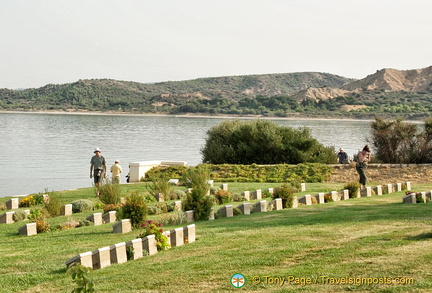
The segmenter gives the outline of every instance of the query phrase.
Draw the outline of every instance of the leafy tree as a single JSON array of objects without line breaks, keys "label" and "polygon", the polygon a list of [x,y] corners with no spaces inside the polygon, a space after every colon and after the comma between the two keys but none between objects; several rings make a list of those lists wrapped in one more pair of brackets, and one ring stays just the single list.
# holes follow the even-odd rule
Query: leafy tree
[{"label": "leafy tree", "polygon": [[213,199],[209,196],[207,196],[210,187],[207,182],[210,177],[210,171],[202,167],[197,167],[195,168],[190,168],[184,176],[184,181],[193,189],[187,195],[186,199],[183,204],[185,211],[192,210],[194,211],[194,220],[208,220],[210,215],[213,203]]},{"label": "leafy tree", "polygon": [[309,128],[294,129],[290,127],[279,126],[273,122],[260,120],[248,121],[243,121],[235,120],[233,121],[225,121],[209,130],[207,133],[206,145],[201,149],[204,163],[219,164],[227,163],[234,164],[277,164],[282,163],[295,164],[308,162],[317,163],[335,163],[336,158],[334,147],[325,147],[312,137]]},{"label": "leafy tree", "polygon": [[387,163],[428,163],[432,162],[432,120],[428,118],[425,122],[423,131],[419,131],[417,125],[410,123],[403,122],[401,118],[394,120],[385,120],[377,116],[371,125],[372,131],[372,138],[371,140],[376,152],[375,156],[380,161]]}]

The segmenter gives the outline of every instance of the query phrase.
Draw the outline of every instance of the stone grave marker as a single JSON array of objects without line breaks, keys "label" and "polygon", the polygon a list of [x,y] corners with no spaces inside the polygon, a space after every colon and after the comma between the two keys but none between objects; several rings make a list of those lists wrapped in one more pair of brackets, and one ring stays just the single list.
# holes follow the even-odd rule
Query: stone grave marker
[{"label": "stone grave marker", "polygon": [[111,264],[116,263],[120,264],[123,263],[127,262],[126,244],[125,242],[121,242],[114,245],[110,246],[110,260]]},{"label": "stone grave marker", "polygon": [[227,217],[233,217],[233,206],[231,205],[227,205],[223,207],[222,207],[218,210],[218,214],[220,218]]},{"label": "stone grave marker", "polygon": [[154,195],[157,202],[163,202],[165,201],[165,197],[163,193],[158,193]]},{"label": "stone grave marker", "polygon": [[389,194],[395,192],[393,190],[393,186],[394,185],[390,184],[385,185],[387,186],[387,191]]},{"label": "stone grave marker", "polygon": [[7,201],[6,202],[5,204],[7,209],[11,210],[12,209],[18,209],[19,207],[19,199],[17,198],[12,198]]},{"label": "stone grave marker", "polygon": [[169,179],[168,183],[174,185],[178,185],[179,183],[179,179]]},{"label": "stone grave marker", "polygon": [[427,193],[426,191],[426,196],[430,201],[432,198],[432,191],[428,191]]},{"label": "stone grave marker", "polygon": [[298,208],[298,200],[297,196],[294,196],[293,199],[292,208]]},{"label": "stone grave marker", "polygon": [[207,180],[207,184],[211,185],[209,186],[212,187],[214,186],[214,180]]},{"label": "stone grave marker", "polygon": [[405,182],[406,189],[407,191],[411,191],[411,183],[409,182]]},{"label": "stone grave marker", "polygon": [[65,262],[66,267],[69,268],[72,264],[76,263],[80,264],[85,267],[92,268],[93,268],[92,256],[92,252],[90,251],[88,252],[82,253],[75,256],[71,258]]},{"label": "stone grave marker", "polygon": [[28,236],[38,235],[37,234],[37,228],[36,223],[29,223],[25,225],[20,227],[19,230],[19,235]]},{"label": "stone grave marker", "polygon": [[299,198],[298,199],[298,203],[300,203],[306,205],[312,205],[311,195],[308,194],[303,196]]},{"label": "stone grave marker", "polygon": [[415,205],[416,201],[416,195],[415,193],[411,193],[403,197],[403,203],[408,203],[412,204],[413,202]]},{"label": "stone grave marker", "polygon": [[341,200],[348,200],[349,198],[349,190],[346,189],[342,191],[341,196]]},{"label": "stone grave marker", "polygon": [[140,238],[134,239],[126,243],[126,247],[132,247],[133,251],[133,258],[131,259],[135,260],[140,258],[143,257],[143,246],[141,237]]},{"label": "stone grave marker", "polygon": [[340,194],[336,191],[331,191],[331,196],[333,200],[334,201],[338,201],[340,200],[339,195]]},{"label": "stone grave marker", "polygon": [[175,200],[174,205],[175,210],[180,211],[182,210],[182,202],[180,201],[176,201]]},{"label": "stone grave marker", "polygon": [[191,224],[193,225],[189,225],[183,228],[183,233],[184,241],[185,245],[186,243],[190,243],[195,242],[196,238],[196,229],[195,224]]},{"label": "stone grave marker", "polygon": [[243,203],[236,207],[239,208],[243,215],[250,215],[250,203],[249,202]]},{"label": "stone grave marker", "polygon": [[108,211],[108,212],[102,215],[103,222],[108,223],[115,223],[117,219],[116,213],[118,212],[114,211]]},{"label": "stone grave marker", "polygon": [[248,202],[249,200],[250,202],[250,197],[251,199],[250,195],[250,191],[244,191],[242,194]]},{"label": "stone grave marker", "polygon": [[188,210],[190,211],[187,211],[184,213],[186,217],[186,223],[190,223],[194,222],[194,211],[192,210]]},{"label": "stone grave marker", "polygon": [[228,184],[224,183],[226,184],[222,184],[221,187],[221,189],[225,191],[228,191]]},{"label": "stone grave marker", "polygon": [[253,211],[251,212],[256,213],[263,212],[267,212],[267,201],[265,200],[261,200],[263,201],[260,201],[254,204],[253,209]]},{"label": "stone grave marker", "polygon": [[153,255],[157,253],[157,245],[156,241],[155,236],[153,233],[152,235],[148,235],[142,238],[142,245],[143,251],[146,251],[148,255]]},{"label": "stone grave marker", "polygon": [[274,188],[268,188],[267,191],[272,195],[274,195]]},{"label": "stone grave marker", "polygon": [[110,258],[110,247],[107,246],[96,250],[92,252],[92,260],[93,268],[94,270],[103,268],[111,265]]},{"label": "stone grave marker", "polygon": [[215,220],[215,214],[214,209],[212,206],[211,211],[209,216],[209,220]]},{"label": "stone grave marker", "polygon": [[170,231],[171,245],[172,247],[185,245],[184,244],[184,232],[183,228],[177,228]]},{"label": "stone grave marker", "polygon": [[368,197],[372,196],[372,191],[371,187],[367,187],[361,190],[361,196],[364,197]]},{"label": "stone grave marker", "polygon": [[325,203],[324,193],[319,193],[315,195],[315,197],[317,201],[318,204],[322,204]]},{"label": "stone grave marker", "polygon": [[283,209],[283,205],[282,200],[281,198],[277,198],[273,200],[272,203],[275,210],[281,210]]},{"label": "stone grave marker", "polygon": [[14,223],[13,217],[14,213],[15,212],[5,212],[7,213],[3,213],[0,217],[0,224],[10,224]]},{"label": "stone grave marker", "polygon": [[61,215],[68,216],[72,215],[72,204],[67,204],[63,206],[61,210]]},{"label": "stone grave marker", "polygon": [[306,190],[306,183],[301,183],[301,192],[307,191]]},{"label": "stone grave marker", "polygon": [[373,191],[374,191],[376,195],[380,195],[384,194],[382,192],[382,186],[380,185],[376,185],[378,186],[373,187]]},{"label": "stone grave marker", "polygon": [[102,213],[94,213],[90,215],[86,218],[89,221],[93,222],[95,226],[101,225],[103,224],[102,219]]},{"label": "stone grave marker", "polygon": [[395,183],[393,186],[395,192],[399,192],[402,191],[402,183]]},{"label": "stone grave marker", "polygon": [[113,233],[127,233],[132,231],[131,220],[129,219],[124,219],[118,222],[113,225]]},{"label": "stone grave marker", "polygon": [[256,199],[258,200],[262,199],[262,190],[260,189],[258,189],[253,192],[252,193],[251,197],[252,199]]}]

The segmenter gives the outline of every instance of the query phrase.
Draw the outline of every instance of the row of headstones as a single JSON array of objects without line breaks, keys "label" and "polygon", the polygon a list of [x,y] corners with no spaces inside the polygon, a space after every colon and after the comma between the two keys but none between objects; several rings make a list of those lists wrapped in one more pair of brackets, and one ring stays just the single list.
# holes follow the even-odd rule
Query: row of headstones
[{"label": "row of headstones", "polygon": [[[146,255],[153,255],[158,252],[155,235],[149,235],[142,238],[134,239],[128,242],[123,242],[110,246],[105,247],[92,251],[79,254],[69,259],[65,263],[68,269],[73,263],[78,263],[86,267],[94,269],[100,269],[116,263],[124,263],[128,261],[127,252],[127,248],[130,247],[133,252],[133,257],[129,260],[133,260],[141,258]],[[174,229],[163,233],[167,237],[171,247],[181,246],[185,244],[194,242],[196,237],[195,225],[194,224]]]},{"label": "row of headstones", "polygon": [[[278,198],[269,203],[264,200],[256,203],[251,207],[251,203],[242,203],[241,205],[237,206],[243,214],[248,215],[252,212],[267,212],[267,204],[272,205],[274,210],[283,210],[282,199]],[[361,197],[372,196],[372,189],[376,195],[383,195],[383,185],[379,185],[374,187],[367,187],[358,193],[357,197]],[[297,208],[299,204],[308,205],[312,205],[312,195],[305,195],[301,197],[294,196],[293,201],[293,208]],[[345,200],[349,199],[349,190],[344,190],[342,191],[333,191],[330,193],[333,201]],[[218,209],[218,217],[233,217],[233,205],[228,205]],[[395,184],[389,184],[385,185],[389,194],[394,192],[402,191],[402,183],[397,183]],[[325,193],[319,193],[314,196],[318,204],[325,203]],[[257,190],[252,193],[252,199],[261,199],[261,190]],[[406,182],[405,185],[407,190],[411,190],[411,186],[410,182]],[[248,190],[242,194],[248,199],[250,195]],[[268,191],[272,193],[273,189],[269,187]],[[187,213],[192,212],[192,218],[193,216],[193,211],[188,211]],[[210,219],[214,219],[214,217],[210,216]]]},{"label": "row of headstones", "polygon": [[[417,193],[410,193],[403,197],[402,202],[405,203],[417,203]],[[424,204],[425,203],[431,200],[432,200],[432,189],[431,191],[423,192],[418,193],[422,196],[421,197]]]},{"label": "row of headstones", "polygon": [[[359,191],[356,197],[368,197],[372,196],[372,190],[377,195],[383,195],[383,186],[385,186],[388,193],[399,192],[403,190],[403,183],[396,183],[394,184],[378,185],[374,187],[367,187]],[[305,195],[299,198],[294,195],[293,208],[297,208],[299,204],[312,205],[312,195]],[[333,201],[345,200],[349,199],[349,190],[344,190],[339,192],[337,191],[331,191],[330,194]],[[314,196],[318,204],[325,203],[325,193],[319,193]],[[407,190],[411,190],[411,182],[405,182],[405,186]]]},{"label": "row of headstones", "polygon": [[[13,218],[15,211],[10,211],[12,212],[7,212],[1,215],[0,216],[0,224],[10,224],[15,222]],[[72,215],[72,204],[68,204],[62,207],[60,215],[64,215],[67,216]],[[30,210],[24,210],[28,216],[30,214]]]}]

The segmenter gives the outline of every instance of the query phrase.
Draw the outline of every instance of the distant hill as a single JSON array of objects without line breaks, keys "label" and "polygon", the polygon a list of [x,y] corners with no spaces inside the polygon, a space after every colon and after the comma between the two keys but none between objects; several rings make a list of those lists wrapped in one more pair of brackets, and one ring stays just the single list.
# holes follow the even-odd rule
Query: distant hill
[{"label": "distant hill", "polygon": [[295,115],[312,116],[341,116],[368,117],[375,114],[396,115],[402,114],[411,117],[424,117],[432,114],[432,66],[427,68],[401,71],[394,69],[383,69],[360,80],[351,79],[327,73],[308,72],[300,73],[271,74],[202,78],[184,81],[172,81],[149,84],[105,79],[82,80],[72,83],[56,85],[50,84],[40,88],[19,90],[0,89],[0,110],[20,110],[33,111],[50,110],[73,111],[90,111],[183,114],[190,113],[215,115],[220,114],[276,116],[283,117]]}]

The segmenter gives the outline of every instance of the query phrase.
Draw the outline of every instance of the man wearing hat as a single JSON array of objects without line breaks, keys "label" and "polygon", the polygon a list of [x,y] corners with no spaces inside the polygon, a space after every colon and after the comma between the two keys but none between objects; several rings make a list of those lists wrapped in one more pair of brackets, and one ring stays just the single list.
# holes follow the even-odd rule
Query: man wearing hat
[{"label": "man wearing hat", "polygon": [[120,175],[122,171],[122,169],[119,163],[121,162],[119,160],[115,160],[115,164],[111,166],[112,180],[112,184],[120,184]]},{"label": "man wearing hat", "polygon": [[105,159],[101,154],[100,148],[96,148],[94,152],[96,154],[91,158],[90,165],[91,163],[90,170],[90,178],[94,178],[94,180],[95,186],[99,186],[102,178],[104,176],[106,176],[106,172],[104,171],[108,168],[106,168],[106,163]]},{"label": "man wearing hat", "polygon": [[340,149],[338,155],[337,153],[338,159],[338,163],[342,164],[346,164],[349,163],[348,158],[348,156],[346,152],[341,148]]}]

